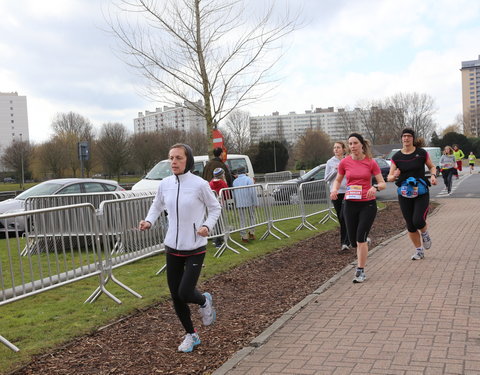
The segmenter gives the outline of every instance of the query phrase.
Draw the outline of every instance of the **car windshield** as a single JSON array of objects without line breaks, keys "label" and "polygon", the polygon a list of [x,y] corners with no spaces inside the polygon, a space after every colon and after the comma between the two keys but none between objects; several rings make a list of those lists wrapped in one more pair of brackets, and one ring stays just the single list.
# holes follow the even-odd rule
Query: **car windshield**
[{"label": "car windshield", "polygon": [[311,179],[318,171],[320,168],[320,166],[318,166],[314,168],[300,177],[301,180],[305,180],[307,181]]},{"label": "car windshield", "polygon": [[160,162],[153,167],[148,173],[145,177],[145,179],[152,180],[161,180],[173,174],[170,167],[170,162],[165,160]]},{"label": "car windshield", "polygon": [[48,183],[42,183],[32,187],[28,189],[22,193],[18,195],[15,199],[24,200],[29,197],[34,196],[47,195],[51,195],[56,191],[64,185],[56,183],[52,183],[46,182]]},{"label": "car windshield", "polygon": [[387,167],[388,169],[389,165],[388,164],[384,159],[380,158],[375,158],[376,161],[380,168],[383,168]]}]

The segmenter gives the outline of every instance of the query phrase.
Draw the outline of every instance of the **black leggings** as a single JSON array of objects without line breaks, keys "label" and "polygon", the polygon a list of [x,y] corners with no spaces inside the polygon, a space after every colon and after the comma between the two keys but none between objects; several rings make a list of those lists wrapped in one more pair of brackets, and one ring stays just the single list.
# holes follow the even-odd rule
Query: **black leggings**
[{"label": "black leggings", "polygon": [[458,172],[456,173],[454,172],[458,171],[454,168],[448,168],[450,169],[446,169],[442,170],[442,176],[448,193],[450,193],[452,188],[452,178],[455,173],[458,177]]},{"label": "black leggings", "polygon": [[188,303],[194,303],[198,305],[203,305],[207,299],[196,289],[196,285],[199,278],[205,256],[205,253],[187,256],[178,256],[166,253],[166,266],[168,284],[176,313],[187,333],[195,333]]},{"label": "black leggings", "polygon": [[339,193],[336,200],[332,200],[332,202],[334,206],[340,226],[340,241],[341,245],[350,245],[345,222],[342,206],[345,194]]},{"label": "black leggings", "polygon": [[370,230],[376,216],[377,210],[376,200],[364,201],[345,200],[343,210],[349,239],[351,244],[354,246],[358,243],[366,242]]},{"label": "black leggings", "polygon": [[425,227],[426,225],[426,219],[428,211],[429,205],[429,193],[427,193],[413,198],[406,198],[402,196],[398,195],[399,204],[409,232],[413,233]]}]

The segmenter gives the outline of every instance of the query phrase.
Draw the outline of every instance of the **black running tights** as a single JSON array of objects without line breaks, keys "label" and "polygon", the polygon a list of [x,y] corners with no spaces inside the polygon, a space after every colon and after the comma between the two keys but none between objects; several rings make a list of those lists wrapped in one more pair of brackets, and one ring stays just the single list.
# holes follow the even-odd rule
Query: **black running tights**
[{"label": "black running tights", "polygon": [[205,253],[187,256],[177,256],[167,253],[166,256],[166,268],[168,284],[176,313],[187,333],[195,333],[191,317],[190,309],[187,303],[194,303],[202,306],[205,302],[205,297],[196,289],[196,285],[201,272],[203,261],[204,261]]},{"label": "black running tights", "polygon": [[345,200],[343,210],[349,239],[352,246],[356,246],[357,242],[360,243],[366,242],[370,230],[376,216],[377,210],[376,200],[364,201]]}]

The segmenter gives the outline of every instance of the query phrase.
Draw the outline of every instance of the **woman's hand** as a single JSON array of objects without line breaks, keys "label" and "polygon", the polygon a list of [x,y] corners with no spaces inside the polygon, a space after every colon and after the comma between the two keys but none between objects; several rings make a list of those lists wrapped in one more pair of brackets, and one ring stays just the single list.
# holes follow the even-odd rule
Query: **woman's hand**
[{"label": "woman's hand", "polygon": [[337,200],[338,196],[338,190],[331,190],[330,195],[330,199],[333,200]]},{"label": "woman's hand", "polygon": [[437,183],[436,175],[435,174],[431,174],[431,176],[430,180],[432,185],[436,185]]},{"label": "woman's hand", "polygon": [[198,229],[197,234],[203,237],[207,237],[209,233],[209,228],[205,226],[203,226]]},{"label": "woman's hand", "polygon": [[151,226],[152,226],[150,222],[142,220],[143,221],[140,221],[138,228],[141,231],[147,230],[151,228]]},{"label": "woman's hand", "polygon": [[371,199],[376,197],[376,195],[377,189],[373,186],[369,189],[368,190],[366,196],[367,199]]}]

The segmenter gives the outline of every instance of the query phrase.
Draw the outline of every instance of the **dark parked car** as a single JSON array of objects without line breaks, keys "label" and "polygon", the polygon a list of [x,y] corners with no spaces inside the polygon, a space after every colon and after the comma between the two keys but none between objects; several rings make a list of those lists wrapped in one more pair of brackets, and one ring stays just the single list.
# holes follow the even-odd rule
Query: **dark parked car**
[{"label": "dark parked car", "polygon": [[[326,164],[321,164],[311,170],[298,178],[283,182],[290,185],[282,186],[277,186],[273,191],[274,201],[284,203],[282,204],[298,203],[297,190],[296,186],[292,185],[292,183],[299,185],[305,182],[320,180],[324,179]],[[389,173],[390,167],[388,163],[383,158],[374,158],[380,168],[383,177],[385,181]],[[318,195],[318,193],[312,190],[311,195]],[[304,194],[306,195],[308,200],[309,193],[307,190]],[[377,182],[372,176],[372,184]]]},{"label": "dark parked car", "polygon": [[326,164],[321,164],[311,170],[298,178],[287,181],[284,182],[285,186],[277,186],[273,191],[274,201],[284,203],[282,204],[298,203],[297,186],[305,182],[320,180],[324,180]]}]

